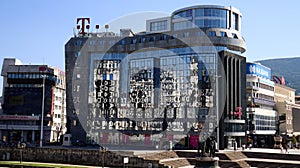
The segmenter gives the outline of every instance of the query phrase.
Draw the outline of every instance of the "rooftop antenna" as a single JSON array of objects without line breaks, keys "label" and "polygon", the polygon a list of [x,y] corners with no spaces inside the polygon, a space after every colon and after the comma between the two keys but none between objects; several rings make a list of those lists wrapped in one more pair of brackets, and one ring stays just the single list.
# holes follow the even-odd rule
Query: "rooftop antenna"
[{"label": "rooftop antenna", "polygon": [[97,33],[99,33],[100,25],[98,23],[96,26],[95,24],[96,32]]},{"label": "rooftop antenna", "polygon": [[73,27],[73,33],[74,37],[77,37],[76,33],[76,29],[77,28]]},{"label": "rooftop antenna", "polygon": [[105,25],[106,33],[108,31],[109,27],[109,25]]}]

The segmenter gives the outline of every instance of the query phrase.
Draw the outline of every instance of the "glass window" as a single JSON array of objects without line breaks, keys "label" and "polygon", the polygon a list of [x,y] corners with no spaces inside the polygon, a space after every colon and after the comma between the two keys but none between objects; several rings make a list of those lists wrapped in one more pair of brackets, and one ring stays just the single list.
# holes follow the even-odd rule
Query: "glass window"
[{"label": "glass window", "polygon": [[220,33],[221,37],[227,37],[227,36],[226,32],[221,31]]},{"label": "glass window", "polygon": [[161,40],[167,40],[167,35],[162,35],[161,38]]},{"label": "glass window", "polygon": [[204,16],[204,9],[197,9],[195,10],[195,14],[196,18],[198,16]]},{"label": "glass window", "polygon": [[135,37],[132,41],[133,44],[136,44],[137,40]]},{"label": "glass window", "polygon": [[167,30],[167,20],[162,21],[154,22],[150,23],[150,31],[158,31]]},{"label": "glass window", "polygon": [[111,45],[115,44],[115,40],[110,40],[109,43]]},{"label": "glass window", "polygon": [[226,19],[227,21],[227,12],[226,10],[214,9],[198,9],[197,11],[196,9],[195,16],[196,16],[195,23],[198,27],[205,28],[215,27],[218,28],[218,27],[223,28],[227,28]]},{"label": "glass window", "polygon": [[192,15],[192,10],[187,10],[185,13],[186,17],[191,17]]},{"label": "glass window", "polygon": [[94,39],[93,41],[92,39],[89,43],[89,45],[94,45],[95,43]]},{"label": "glass window", "polygon": [[204,23],[204,19],[196,19],[195,21],[195,25],[196,25],[201,28],[201,27],[205,27]]},{"label": "glass window", "polygon": [[192,15],[192,9],[191,9],[189,10],[188,10],[178,13],[174,16],[174,18],[187,17],[191,17]]},{"label": "glass window", "polygon": [[201,31],[196,33],[198,34],[196,35],[201,36],[205,36],[207,35],[203,32]]},{"label": "glass window", "polygon": [[119,42],[121,45],[124,45],[126,41],[124,39]]},{"label": "glass window", "polygon": [[151,36],[149,41],[156,41],[156,36],[152,36],[152,38]]},{"label": "glass window", "polygon": [[208,34],[208,36],[216,36],[216,32],[214,31],[209,31]]},{"label": "glass window", "polygon": [[[204,16],[209,16],[222,17],[226,17],[226,15],[227,11],[223,9],[204,9]],[[198,13],[201,14],[201,13],[202,12]]]},{"label": "glass window", "polygon": [[76,43],[77,47],[78,46],[82,45],[82,41],[81,40],[77,40]]},{"label": "glass window", "polygon": [[183,35],[184,38],[188,38],[189,36],[189,32],[184,32]]},{"label": "glass window", "polygon": [[205,18],[207,19],[196,19],[195,21],[195,25],[196,25],[201,28],[214,28],[212,27],[219,28],[226,28],[226,20],[224,19],[212,18],[214,19],[209,19]]},{"label": "glass window", "polygon": [[174,23],[174,30],[179,30],[191,28],[193,27],[193,23],[189,21],[183,21],[185,22],[180,22]]},{"label": "glass window", "polygon": [[79,57],[80,56],[80,52],[79,51],[75,53],[75,57]]},{"label": "glass window", "polygon": [[238,39],[237,35],[234,33],[232,33],[232,37],[236,39]]},{"label": "glass window", "polygon": [[232,13],[231,18],[231,28],[232,28],[239,31],[238,18],[238,14],[234,13]]},{"label": "glass window", "polygon": [[104,45],[104,41],[102,40],[100,40],[99,43],[99,45]]}]

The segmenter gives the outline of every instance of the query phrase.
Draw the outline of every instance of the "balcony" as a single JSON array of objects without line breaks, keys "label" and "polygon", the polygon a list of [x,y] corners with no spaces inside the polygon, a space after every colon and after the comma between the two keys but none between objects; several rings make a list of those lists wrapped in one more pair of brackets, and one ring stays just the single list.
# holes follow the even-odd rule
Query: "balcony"
[{"label": "balcony", "polygon": [[246,136],[245,132],[224,132],[224,136]]},{"label": "balcony", "polygon": [[226,119],[225,118],[224,123],[232,123],[241,124],[245,124],[245,120],[237,119]]},{"label": "balcony", "polygon": [[246,112],[255,112],[255,107],[247,107],[246,110]]},{"label": "balcony", "polygon": [[262,135],[274,135],[276,132],[276,130],[253,130],[253,134]]},{"label": "balcony", "polygon": [[254,103],[266,105],[270,106],[274,106],[275,105],[275,101],[267,100],[266,99],[254,98],[253,101],[254,99]]},{"label": "balcony", "polygon": [[246,88],[247,90],[251,90],[258,91],[259,89],[259,87],[255,86],[247,86]]}]

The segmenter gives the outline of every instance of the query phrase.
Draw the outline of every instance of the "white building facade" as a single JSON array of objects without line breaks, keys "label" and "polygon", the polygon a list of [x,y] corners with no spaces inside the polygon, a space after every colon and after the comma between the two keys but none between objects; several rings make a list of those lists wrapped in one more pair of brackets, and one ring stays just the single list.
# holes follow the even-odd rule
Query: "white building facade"
[{"label": "white building facade", "polygon": [[272,146],[272,139],[276,132],[277,111],[274,110],[275,105],[274,96],[274,87],[275,85],[273,81],[271,81],[271,72],[270,68],[269,68],[257,63],[247,63],[247,67],[246,71],[247,75],[247,84],[246,82],[247,90],[247,96],[248,100],[247,107],[247,133],[248,137],[253,139],[254,146],[259,147],[265,147]]},{"label": "white building facade", "polygon": [[66,108],[65,89],[65,72],[57,68],[55,68],[54,71],[54,73],[57,77],[57,81],[54,89],[53,90],[53,103],[52,107],[53,111],[53,121],[51,131],[51,135],[50,142],[59,142],[60,140],[60,138],[59,137],[64,134],[65,134],[66,130]]}]

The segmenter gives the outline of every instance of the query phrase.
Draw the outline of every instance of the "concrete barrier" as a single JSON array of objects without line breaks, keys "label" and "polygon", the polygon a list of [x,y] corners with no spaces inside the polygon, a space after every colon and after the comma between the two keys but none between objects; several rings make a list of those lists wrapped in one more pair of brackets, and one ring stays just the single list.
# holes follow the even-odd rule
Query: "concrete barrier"
[{"label": "concrete barrier", "polygon": [[[41,148],[22,148],[23,156],[23,161],[41,162],[58,163],[68,164],[87,165],[96,166],[119,167],[123,167],[123,163],[124,153],[120,154],[121,153],[115,152],[98,150],[92,149],[94,150],[84,149],[75,149],[69,148],[71,149]],[[148,167],[150,162],[154,167],[165,167],[157,161],[147,160],[131,155],[132,156],[125,156],[129,158],[129,162],[125,165],[128,167]],[[1,160],[20,160],[20,153],[18,148],[10,147],[0,147],[0,156],[2,156]]]}]

